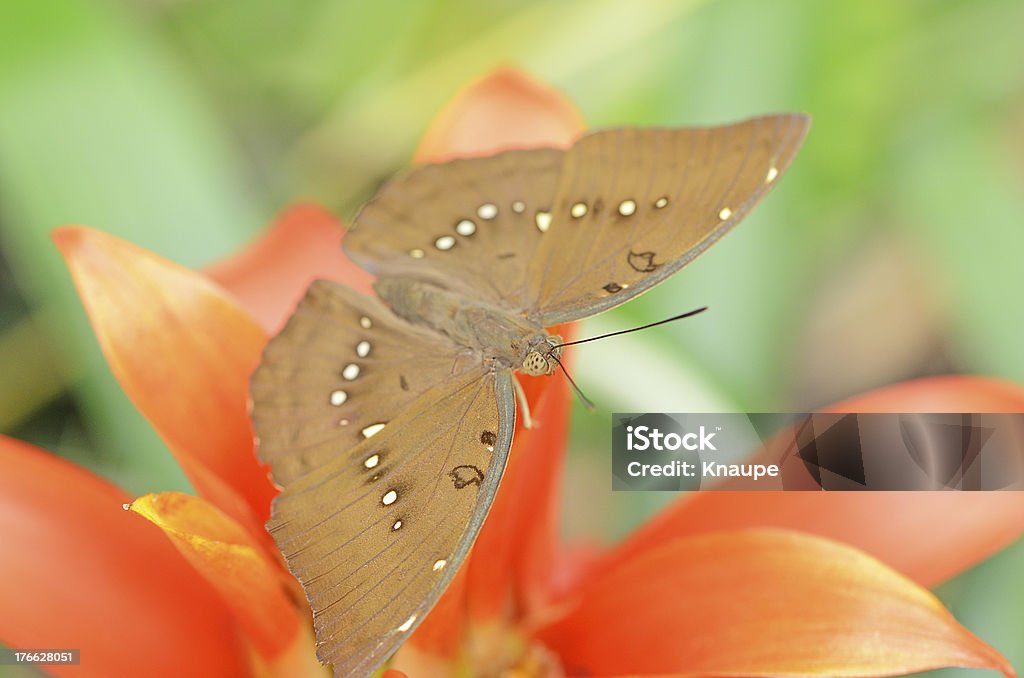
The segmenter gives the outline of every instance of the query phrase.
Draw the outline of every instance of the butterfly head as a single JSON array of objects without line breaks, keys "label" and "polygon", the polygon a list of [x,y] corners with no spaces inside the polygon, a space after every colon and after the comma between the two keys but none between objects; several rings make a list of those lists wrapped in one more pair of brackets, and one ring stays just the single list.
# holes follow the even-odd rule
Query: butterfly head
[{"label": "butterfly head", "polygon": [[530,341],[526,348],[520,369],[528,375],[533,376],[550,375],[556,368],[563,349],[559,345],[563,339],[557,335],[539,335]]}]

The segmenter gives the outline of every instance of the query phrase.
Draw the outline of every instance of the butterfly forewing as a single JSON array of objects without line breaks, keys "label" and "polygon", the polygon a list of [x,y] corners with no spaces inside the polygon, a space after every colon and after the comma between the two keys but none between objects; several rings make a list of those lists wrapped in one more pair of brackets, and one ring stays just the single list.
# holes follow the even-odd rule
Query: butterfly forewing
[{"label": "butterfly forewing", "polygon": [[387,183],[363,208],[343,243],[346,252],[366,269],[381,276],[418,278],[511,308],[521,308],[527,297],[526,273],[531,257],[546,229],[564,153],[557,149],[513,150],[492,157],[456,160],[442,165],[425,165],[411,170]]},{"label": "butterfly forewing", "polygon": [[287,486],[276,501],[269,527],[290,568],[302,584],[313,608],[320,660],[332,663],[338,675],[364,675],[380,665],[422,620],[448,584],[475,538],[504,468],[511,441],[514,413],[509,371],[491,372],[479,366],[450,377],[418,397],[384,428],[355,447],[339,451],[334,459]]},{"label": "butterfly forewing", "polygon": [[597,132],[583,137],[565,156],[550,230],[540,242],[528,272],[533,317],[545,326],[586,317],[624,302],[661,281],[691,261],[739,221],[787,168],[808,128],[806,115],[770,115],[723,127],[674,129],[626,128]]}]

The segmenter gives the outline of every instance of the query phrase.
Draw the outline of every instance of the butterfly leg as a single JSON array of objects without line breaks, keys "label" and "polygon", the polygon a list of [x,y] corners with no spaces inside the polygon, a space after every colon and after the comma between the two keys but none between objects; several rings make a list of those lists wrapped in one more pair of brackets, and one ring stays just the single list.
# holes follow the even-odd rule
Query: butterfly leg
[{"label": "butterfly leg", "polygon": [[522,411],[522,416],[523,428],[528,429],[533,428],[533,422],[525,393],[517,377],[513,375],[512,381],[515,392]]}]

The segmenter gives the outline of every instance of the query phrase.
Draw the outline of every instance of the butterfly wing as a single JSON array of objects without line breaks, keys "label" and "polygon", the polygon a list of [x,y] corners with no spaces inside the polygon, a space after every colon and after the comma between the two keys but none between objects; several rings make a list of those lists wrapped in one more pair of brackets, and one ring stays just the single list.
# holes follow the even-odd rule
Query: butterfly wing
[{"label": "butterfly wing", "polygon": [[362,210],[343,245],[350,256],[368,270],[382,276],[413,276],[518,310],[546,326],[586,317],[623,303],[680,270],[741,220],[786,170],[806,134],[810,118],[800,114],[778,114],[718,127],[665,129],[625,128],[598,131],[584,136],[567,152],[551,149],[521,150],[415,168],[387,184]]},{"label": "butterfly wing", "polygon": [[281,487],[332,460],[335,456],[361,442],[375,425],[391,421],[420,394],[463,369],[471,356],[441,335],[412,325],[395,316],[378,299],[360,294],[335,282],[315,281],[281,333],[269,344],[251,384],[253,416],[261,458],[272,465],[273,478]]},{"label": "butterfly wing", "polygon": [[584,318],[623,303],[667,278],[694,259],[741,220],[787,169],[806,133],[810,118],[797,113],[759,117],[729,126],[679,129],[625,128],[599,132],[583,137],[565,154],[550,230],[539,242],[526,274],[534,307],[530,316],[544,326]]},{"label": "butterfly wing", "polygon": [[527,299],[527,270],[531,256],[550,222],[542,215],[549,214],[557,186],[564,152],[556,149],[513,150],[489,157],[455,160],[446,164],[418,166],[388,182],[362,209],[344,240],[344,249],[353,260],[379,277],[404,277],[431,281],[445,288],[461,291],[473,298],[495,302],[511,310],[522,308]]},{"label": "butterfly wing", "polygon": [[[265,360],[253,378],[253,414],[261,456],[272,463],[276,480],[285,487],[274,505],[269,527],[291,570],[304,587],[314,613],[318,656],[342,675],[371,673],[407,638],[444,591],[478,533],[505,466],[514,427],[514,399],[509,371],[489,372],[479,358],[471,359],[440,335],[419,330],[392,316],[380,303],[332,283],[317,282],[281,334],[268,347]],[[351,381],[337,375],[354,361],[364,369]],[[344,403],[332,406],[330,396],[340,386],[350,394]],[[364,340],[372,343],[371,351],[362,359],[354,347]],[[405,375],[410,389],[402,389],[399,375]],[[348,425],[338,424],[341,415],[352,419]],[[385,425],[362,433],[372,422]]]}]

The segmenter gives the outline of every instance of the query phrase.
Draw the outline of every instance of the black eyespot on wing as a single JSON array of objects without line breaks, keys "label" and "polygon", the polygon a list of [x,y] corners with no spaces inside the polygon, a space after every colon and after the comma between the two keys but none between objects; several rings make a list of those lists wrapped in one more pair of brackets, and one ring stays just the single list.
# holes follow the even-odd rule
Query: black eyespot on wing
[{"label": "black eyespot on wing", "polygon": [[636,253],[630,250],[627,256],[628,263],[635,271],[645,273],[652,272],[662,265],[654,262],[656,253],[652,251]]},{"label": "black eyespot on wing", "polygon": [[480,436],[480,440],[484,445],[493,447],[497,441],[497,437],[495,433],[491,431],[483,431]]},{"label": "black eyespot on wing", "polygon": [[610,282],[602,288],[609,293],[613,294],[621,291],[624,288],[616,282]]},{"label": "black eyespot on wing", "polygon": [[460,465],[453,468],[448,475],[452,478],[455,489],[463,489],[469,485],[475,485],[480,486],[483,480],[484,476],[483,472],[477,467],[473,465]]}]

